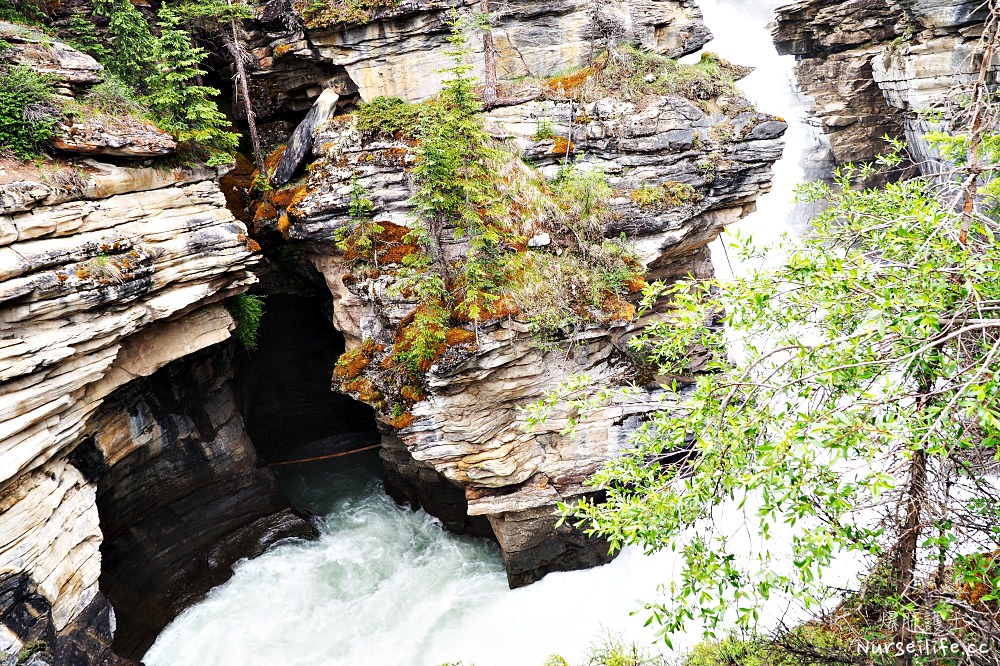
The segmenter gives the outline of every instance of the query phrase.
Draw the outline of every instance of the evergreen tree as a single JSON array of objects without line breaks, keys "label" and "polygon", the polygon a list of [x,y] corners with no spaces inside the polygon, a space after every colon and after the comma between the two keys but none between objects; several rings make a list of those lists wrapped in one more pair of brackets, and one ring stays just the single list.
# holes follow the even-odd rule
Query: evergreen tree
[{"label": "evergreen tree", "polygon": [[253,16],[253,9],[243,0],[200,0],[196,2],[188,1],[180,5],[179,10],[184,19],[192,22],[206,33],[219,35],[232,62],[234,72],[235,94],[244,112],[250,142],[258,170],[263,174],[265,170],[264,157],[259,138],[254,110],[251,98],[247,62],[253,59],[246,49],[244,32],[241,26],[243,20]]},{"label": "evergreen tree", "polygon": [[226,129],[231,124],[212,99],[220,93],[217,89],[196,84],[203,73],[199,66],[207,52],[192,45],[189,34],[181,28],[181,18],[170,7],[164,6],[159,13],[160,36],[156,41],[155,56],[157,64],[146,82],[149,94],[146,100],[150,109],[159,119],[161,125],[176,135],[178,141],[205,146],[226,153],[232,153],[238,147],[238,136]]},{"label": "evergreen tree", "polygon": [[440,244],[442,230],[446,222],[452,222],[458,235],[472,236],[474,246],[480,241],[497,241],[485,223],[484,210],[491,205],[491,184],[495,180],[490,168],[491,160],[497,155],[484,128],[480,113],[482,109],[476,90],[477,80],[468,74],[473,67],[465,61],[470,52],[457,15],[452,20],[451,48],[445,52],[455,63],[445,71],[449,75],[439,97],[423,116],[419,136],[421,143],[418,153],[419,160],[414,172],[418,188],[413,200],[419,216],[427,225],[427,237],[422,239],[443,276],[447,271]]},{"label": "evergreen tree", "polygon": [[79,50],[90,55],[103,64],[108,61],[110,53],[98,34],[92,20],[82,12],[72,14],[67,29],[67,33],[70,38],[70,44]]},{"label": "evergreen tree", "polygon": [[129,0],[94,0],[94,15],[108,18],[106,38],[109,45],[108,58],[104,64],[110,72],[125,82],[137,89],[142,85],[151,68],[156,40],[152,35],[145,19]]}]

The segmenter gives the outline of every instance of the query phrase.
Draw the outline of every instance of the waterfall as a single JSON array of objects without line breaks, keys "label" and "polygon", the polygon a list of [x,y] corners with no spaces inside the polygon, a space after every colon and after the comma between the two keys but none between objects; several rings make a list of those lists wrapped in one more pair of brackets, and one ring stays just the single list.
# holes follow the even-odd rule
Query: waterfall
[{"label": "waterfall", "polygon": [[[764,267],[760,264],[740,265],[735,254],[725,250],[734,232],[752,236],[756,244],[775,244],[784,233],[794,238],[802,235],[813,211],[808,207],[794,203],[794,189],[799,183],[828,176],[832,164],[826,139],[818,129],[809,123],[807,107],[808,101],[798,90],[793,72],[794,60],[793,56],[779,56],[773,46],[768,24],[776,8],[788,0],[700,0],[699,4],[714,38],[703,50],[714,52],[733,62],[756,68],[738,84],[744,94],[760,110],[784,118],[789,126],[784,138],[786,145],[783,159],[775,164],[771,193],[758,200],[757,211],[727,229],[722,238],[711,246],[717,275],[722,278]],[[777,254],[770,254],[765,261],[770,266],[781,259]],[[696,62],[700,53],[684,59]]]},{"label": "waterfall", "polygon": [[[371,462],[340,470],[314,465],[307,471],[290,471],[285,481],[300,486],[300,498],[324,516],[319,541],[283,543],[255,560],[242,562],[229,582],[213,590],[206,599],[185,611],[163,632],[143,660],[149,666],[249,666],[270,664],[324,666],[427,666],[458,661],[479,666],[540,666],[552,652],[578,664],[588,645],[610,632],[647,645],[655,639],[643,613],[629,615],[656,594],[656,587],[676,573],[676,557],[668,552],[648,556],[631,547],[610,564],[586,571],[552,574],[530,587],[509,591],[498,550],[485,541],[448,535],[430,516],[397,507],[383,494]],[[701,0],[706,19],[717,40],[708,48],[729,59],[758,68],[739,85],[761,109],[784,117],[789,123],[785,156],[776,166],[772,192],[759,201],[758,211],[735,226],[762,241],[774,240],[781,232],[802,233],[804,213],[792,204],[794,185],[808,175],[802,158],[822,152],[822,146],[806,123],[804,106],[793,88],[790,59],[775,54],[766,25],[777,0]],[[730,269],[722,243],[713,245],[716,267],[724,278]],[[699,630],[673,641],[679,649],[700,641]],[[736,273],[752,268],[733,264]]]}]

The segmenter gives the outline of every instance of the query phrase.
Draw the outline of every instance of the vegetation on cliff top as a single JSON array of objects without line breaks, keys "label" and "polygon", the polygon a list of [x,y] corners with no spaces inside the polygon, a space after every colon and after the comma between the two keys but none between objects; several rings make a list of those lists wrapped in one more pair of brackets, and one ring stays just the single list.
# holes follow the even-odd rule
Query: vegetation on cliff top
[{"label": "vegetation on cliff top", "polygon": [[[355,182],[350,207],[350,223],[340,231],[340,247],[351,264],[352,280],[361,282],[392,274],[391,295],[416,303],[414,311],[399,324],[393,343],[369,359],[363,374],[380,389],[374,406],[389,411],[406,410],[430,367],[452,347],[474,348],[481,323],[509,316],[529,323],[543,345],[571,337],[582,327],[631,321],[636,312],[627,297],[643,287],[643,267],[625,239],[604,239],[611,192],[601,173],[567,165],[549,182],[523,162],[517,147],[492,138],[485,129],[475,79],[470,76],[464,37],[456,24],[449,53],[455,61],[439,97],[416,106],[397,99],[375,99],[355,113],[354,126],[371,138],[384,137],[412,144],[415,219],[404,235],[396,225],[373,222],[370,195]],[[346,366],[356,360],[351,356],[340,370],[345,390],[367,389]],[[450,236],[464,245],[460,259],[448,255],[445,246]]]},{"label": "vegetation on cliff top", "polygon": [[60,114],[60,105],[52,91],[52,78],[21,65],[5,67],[0,62],[0,149],[10,150],[17,158],[28,159],[37,154],[51,137]]},{"label": "vegetation on cliff top", "polygon": [[636,48],[627,44],[619,44],[597,57],[591,65],[562,75],[553,76],[540,82],[543,98],[557,100],[572,99],[581,103],[593,102],[611,96],[635,102],[652,95],[680,96],[703,105],[722,96],[728,96],[734,101],[744,100],[734,82],[750,73],[751,69],[725,61],[714,53],[704,53],[699,62],[692,64],[680,63],[673,59]]},{"label": "vegetation on cliff top", "polygon": [[401,0],[296,0],[295,7],[307,28],[318,29],[343,25],[360,25],[371,21],[378,11],[391,9],[397,6]]},{"label": "vegetation on cliff top", "polygon": [[[150,122],[172,134],[184,148],[187,158],[208,160],[210,164],[229,162],[238,144],[238,135],[230,131],[231,123],[214,102],[220,91],[200,84],[204,72],[199,66],[208,53],[194,44],[183,24],[191,22],[187,5],[169,2],[161,6],[155,26],[151,26],[141,12],[128,0],[95,0],[94,15],[98,21],[73,14],[66,28],[67,42],[96,58],[105,68],[105,81],[68,103],[54,96],[55,80],[9,60],[10,47],[0,52],[0,149],[6,148],[22,159],[39,155],[52,135],[53,126],[67,113],[78,118],[98,115],[127,116],[140,122]],[[35,29],[48,30],[44,25],[51,10],[46,4],[32,0],[4,1],[0,17],[35,25]],[[198,16],[207,11],[201,6]]]}]

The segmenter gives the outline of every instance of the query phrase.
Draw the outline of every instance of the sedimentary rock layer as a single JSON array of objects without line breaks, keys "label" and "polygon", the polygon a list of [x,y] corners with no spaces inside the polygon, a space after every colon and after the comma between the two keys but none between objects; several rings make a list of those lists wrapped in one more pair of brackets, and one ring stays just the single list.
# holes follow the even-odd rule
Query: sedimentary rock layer
[{"label": "sedimentary rock layer", "polygon": [[[339,24],[312,27],[298,13],[303,5],[287,0],[271,0],[260,13],[255,53],[259,65],[254,75],[261,93],[256,100],[258,114],[265,118],[279,114],[279,110],[306,112],[325,87],[345,95],[358,94],[365,101],[381,95],[417,99],[430,97],[439,90],[444,75],[439,71],[451,64],[442,47],[448,35],[451,8],[457,5],[466,21],[480,8],[480,0],[465,0],[459,4],[437,0],[404,0],[384,3],[386,7],[375,13],[375,20],[359,25]],[[611,40],[623,39],[674,57],[697,51],[710,37],[694,0],[621,0],[605,3],[565,0],[541,3],[530,0],[515,0],[496,4],[493,31],[497,52],[497,68],[500,79],[547,75],[583,65]],[[468,58],[476,76],[482,77],[482,42],[472,41],[476,51]]]},{"label": "sedimentary rock layer", "polygon": [[[931,123],[920,112],[943,108],[948,101],[961,95],[961,87],[979,73],[980,39],[988,10],[983,3],[972,0],[947,1],[933,0],[801,0],[778,9],[773,35],[779,52],[797,56],[796,74],[804,92],[816,101],[812,111],[829,138],[837,163],[868,161],[886,148],[883,136],[907,138],[913,159],[924,171],[935,171],[939,157],[922,137],[931,129],[948,129],[948,122]],[[1000,56],[989,67],[991,81],[1000,69]]]},{"label": "sedimentary rock layer", "polygon": [[[606,544],[590,543],[568,527],[554,530],[553,506],[586,495],[584,480],[628,443],[628,436],[650,411],[673,408],[676,397],[656,390],[614,398],[582,423],[573,438],[560,434],[570,416],[561,414],[532,430],[521,407],[542,398],[547,390],[583,372],[599,387],[622,386],[639,378],[625,343],[638,327],[629,321],[610,321],[578,330],[556,347],[539,345],[530,325],[513,315],[477,325],[473,341],[450,350],[427,372],[424,397],[412,407],[413,423],[393,429],[384,417],[383,456],[394,495],[439,513],[450,528],[479,532],[486,517],[504,552],[512,585],[530,583],[548,571],[594,565],[607,556]],[[613,191],[610,204],[614,211],[603,233],[611,239],[624,234],[638,252],[649,277],[670,279],[690,274],[707,277],[713,270],[705,248],[725,226],[752,211],[755,199],[769,188],[771,165],[781,156],[784,121],[754,111],[740,99],[720,97],[710,109],[679,96],[651,95],[638,104],[611,95],[584,105],[565,101],[537,99],[490,112],[487,123],[493,136],[536,166],[539,173],[554,176],[569,156],[580,170],[602,169]],[[325,277],[333,299],[333,322],[355,350],[365,341],[391,347],[396,332],[417,305],[392,291],[391,268],[371,278],[357,279],[335,242],[350,225],[349,210],[355,182],[370,192],[377,221],[406,227],[411,221],[413,146],[407,140],[361,133],[351,117],[329,122],[314,135],[314,152],[321,159],[312,165],[307,185],[297,188],[284,214],[288,237],[303,244],[308,258]],[[636,191],[665,184],[686,195],[667,205],[642,205]],[[528,252],[556,252],[542,219],[538,221]],[[444,232],[445,256],[451,261],[463,256],[469,249],[463,240],[451,240]],[[542,125],[563,142],[538,135]]]}]

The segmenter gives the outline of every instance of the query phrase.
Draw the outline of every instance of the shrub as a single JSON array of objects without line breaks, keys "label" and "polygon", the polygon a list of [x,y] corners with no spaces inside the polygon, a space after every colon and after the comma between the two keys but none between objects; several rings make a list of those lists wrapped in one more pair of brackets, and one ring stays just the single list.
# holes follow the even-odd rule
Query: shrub
[{"label": "shrub", "polygon": [[602,642],[592,647],[587,655],[586,666],[666,666],[667,662],[661,657],[633,643],[629,643],[620,637],[609,637]]},{"label": "shrub", "polygon": [[355,113],[357,120],[357,127],[360,131],[372,134],[379,134],[402,138],[412,138],[421,119],[422,109],[420,105],[407,102],[398,97],[376,97],[369,102],[362,104]]},{"label": "shrub", "polygon": [[[720,640],[705,641],[695,646],[683,659],[680,666],[809,666],[843,662],[843,657],[852,652],[835,630],[823,625],[807,624],[791,629],[774,638],[751,635],[741,636],[729,636]],[[885,636],[884,641],[891,640]]]},{"label": "shrub", "polygon": [[407,370],[414,377],[422,376],[447,347],[447,336],[450,313],[439,304],[429,303],[419,306],[413,313],[409,323],[401,326],[393,354],[395,361]]},{"label": "shrub", "polygon": [[37,0],[0,0],[0,21],[23,24],[34,25],[41,24],[46,17],[47,13],[47,9],[44,2]]},{"label": "shrub", "polygon": [[[579,222],[586,228],[590,222],[598,222],[608,211],[608,205],[612,192],[604,173],[597,169],[584,171],[571,164],[562,167],[550,185],[558,203],[570,216],[571,224]],[[595,229],[596,234],[602,234],[602,231]]]},{"label": "shrub", "polygon": [[18,158],[27,159],[37,156],[42,146],[51,138],[60,113],[51,88],[52,77],[40,74],[25,66],[15,66],[0,70],[0,149],[10,149]]},{"label": "shrub", "polygon": [[712,53],[706,53],[698,63],[689,65],[626,45],[620,45],[596,60],[589,66],[569,74],[550,78],[543,83],[543,93],[554,99],[574,98],[587,103],[611,95],[617,95],[636,102],[647,95],[676,95],[695,101],[713,100],[724,94],[737,99],[743,98],[734,82],[753,70],[729,63]]},{"label": "shrub", "polygon": [[136,97],[130,86],[113,74],[107,74],[103,82],[92,87],[81,100],[86,105],[98,111],[111,115],[138,115],[144,113],[146,108]]},{"label": "shrub", "polygon": [[46,651],[48,648],[47,644],[43,641],[34,641],[27,643],[18,655],[15,664],[17,666],[21,666],[26,663],[34,654]]},{"label": "shrub", "polygon": [[661,208],[665,209],[674,208],[685,204],[699,201],[702,197],[691,185],[672,181],[668,181],[659,185],[645,185],[632,191],[630,196],[633,203],[643,208]]},{"label": "shrub", "polygon": [[249,351],[257,349],[259,328],[265,312],[265,297],[246,294],[240,294],[227,300],[226,305],[228,310],[236,321],[237,325],[233,333],[234,337]]},{"label": "shrub", "polygon": [[315,29],[343,24],[359,25],[371,21],[377,11],[381,9],[389,9],[398,5],[400,0],[309,0],[304,6],[301,12],[306,27]]}]

